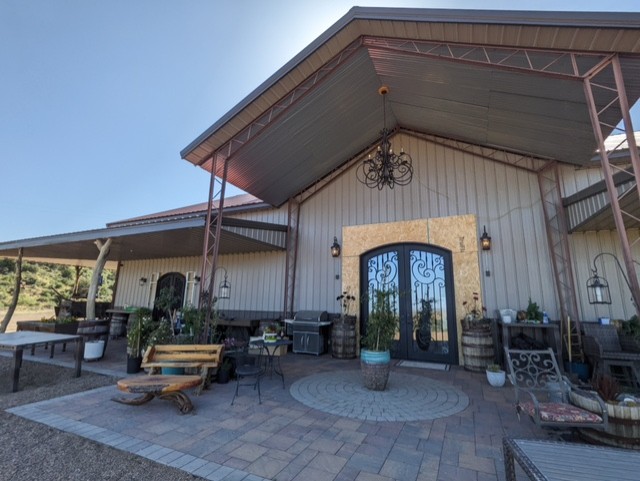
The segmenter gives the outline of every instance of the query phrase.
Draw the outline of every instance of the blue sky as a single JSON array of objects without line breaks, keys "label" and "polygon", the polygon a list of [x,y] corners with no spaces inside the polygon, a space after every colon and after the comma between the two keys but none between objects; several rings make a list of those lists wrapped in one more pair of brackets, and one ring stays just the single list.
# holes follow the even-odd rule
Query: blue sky
[{"label": "blue sky", "polygon": [[[181,159],[178,152],[347,12],[354,3],[340,0],[311,1],[277,0],[109,0],[1,0],[0,13],[0,241],[101,228],[108,222],[206,201],[209,175]],[[637,1],[599,2],[567,0],[561,4],[563,10],[640,11]],[[368,1],[362,5],[437,8],[478,8],[475,1]],[[484,9],[553,10],[559,7],[558,1],[488,1],[481,3]]]}]

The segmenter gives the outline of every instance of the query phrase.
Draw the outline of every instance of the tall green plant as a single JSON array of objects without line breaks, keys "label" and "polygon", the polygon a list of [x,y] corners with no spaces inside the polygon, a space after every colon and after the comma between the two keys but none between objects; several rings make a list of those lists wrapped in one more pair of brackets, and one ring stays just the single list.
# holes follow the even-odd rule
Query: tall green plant
[{"label": "tall green plant", "polygon": [[374,351],[385,351],[390,349],[394,340],[399,327],[399,319],[395,311],[395,303],[396,291],[392,289],[376,289],[373,293],[373,297],[366,327],[366,333],[363,337],[362,344],[364,348]]},{"label": "tall green plant", "polygon": [[131,315],[128,323],[127,342],[127,350],[130,357],[138,357],[142,355],[142,350],[146,345],[148,336],[153,328],[152,311],[147,308],[137,308]]}]

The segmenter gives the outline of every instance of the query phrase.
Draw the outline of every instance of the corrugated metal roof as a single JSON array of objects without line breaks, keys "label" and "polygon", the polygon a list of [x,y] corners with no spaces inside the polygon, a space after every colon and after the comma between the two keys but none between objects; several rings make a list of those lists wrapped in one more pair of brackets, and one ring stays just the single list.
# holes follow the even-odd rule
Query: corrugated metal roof
[{"label": "corrugated metal roof", "polygon": [[[640,95],[640,13],[517,12],[355,8],[251,93],[180,153],[188,161],[211,170],[210,155],[278,104],[271,121],[247,142],[244,134],[234,146],[243,144],[230,155],[228,181],[273,205],[279,205],[375,142],[382,126],[381,100],[376,91],[382,83],[390,86],[388,125],[510,151],[579,164],[590,162],[595,146],[582,82],[548,74],[440,58],[383,46],[388,39],[459,43],[464,45],[590,53],[619,52],[631,105]],[[539,68],[553,55],[547,51],[512,57],[513,67],[530,61]],[[615,126],[620,119],[619,112],[612,108],[602,120]],[[557,60],[556,72],[565,72],[571,65],[570,59]],[[581,57],[577,62],[583,72],[595,60]],[[295,90],[316,76],[322,79],[303,90]],[[598,82],[611,85],[612,79],[598,78]]]}]

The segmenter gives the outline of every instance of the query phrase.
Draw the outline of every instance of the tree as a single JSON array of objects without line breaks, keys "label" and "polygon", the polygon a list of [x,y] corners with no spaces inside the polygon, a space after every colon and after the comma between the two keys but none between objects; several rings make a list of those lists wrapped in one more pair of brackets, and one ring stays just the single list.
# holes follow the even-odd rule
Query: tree
[{"label": "tree", "polygon": [[15,282],[12,300],[8,310],[0,326],[0,332],[3,333],[5,332],[17,305],[19,297],[22,278],[22,266],[23,248],[19,248],[15,271]]},{"label": "tree", "polygon": [[99,239],[94,242],[97,247],[100,251],[94,269],[87,296],[86,313],[86,319],[95,319],[95,302],[99,286],[99,280],[108,256],[112,239],[108,238],[104,243]]}]

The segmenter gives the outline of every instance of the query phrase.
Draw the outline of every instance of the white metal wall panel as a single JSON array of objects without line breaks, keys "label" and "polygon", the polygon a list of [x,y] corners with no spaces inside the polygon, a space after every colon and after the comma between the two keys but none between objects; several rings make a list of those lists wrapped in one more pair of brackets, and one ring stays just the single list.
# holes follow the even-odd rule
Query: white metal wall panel
[{"label": "white metal wall panel", "polygon": [[[161,276],[170,272],[179,272],[186,276],[186,272],[193,271],[199,272],[200,268],[200,261],[198,257],[185,257],[181,258],[157,259],[123,262],[120,271],[120,278],[118,284],[118,289],[114,302],[116,306],[138,306],[151,307],[149,300],[154,298],[155,281]],[[147,278],[147,283],[141,287],[138,280],[143,277]]]},{"label": "white metal wall panel", "polygon": [[403,146],[413,157],[414,179],[410,185],[393,189],[370,189],[357,182],[353,168],[303,204],[300,219],[300,234],[295,309],[325,309],[331,312],[340,311],[336,299],[341,289],[341,280],[335,276],[341,273],[341,258],[331,258],[329,248],[335,235],[340,240],[343,226],[471,214],[477,215],[479,228],[485,225],[493,241],[491,252],[480,252],[484,302],[490,312],[500,308],[525,308],[530,296],[553,317],[558,317],[552,270],[550,263],[538,184],[536,175],[506,165],[483,159],[406,135],[398,135],[393,140],[394,149]]},{"label": "white metal wall panel", "polygon": [[[283,252],[269,252],[220,256],[217,265],[226,269],[231,289],[230,299],[218,301],[217,308],[223,310],[248,310],[280,312],[283,308],[284,284],[284,270],[285,256]],[[151,307],[149,300],[154,298],[153,292],[154,284],[153,279],[170,272],[179,272],[187,277],[187,283],[192,275],[199,275],[201,266],[200,258],[195,257],[177,258],[124,262],[120,270],[120,277],[115,302],[116,306],[142,306]],[[224,278],[224,271],[218,269],[214,282],[216,288]],[[142,276],[149,279],[144,286],[139,286],[139,280]],[[193,298],[196,304],[198,299],[197,292]],[[197,283],[194,289],[199,290]]]},{"label": "white metal wall panel", "polygon": [[600,168],[599,164],[591,168],[579,168],[572,166],[564,165],[560,166],[560,173],[562,197],[568,197],[604,179],[601,167]]}]

